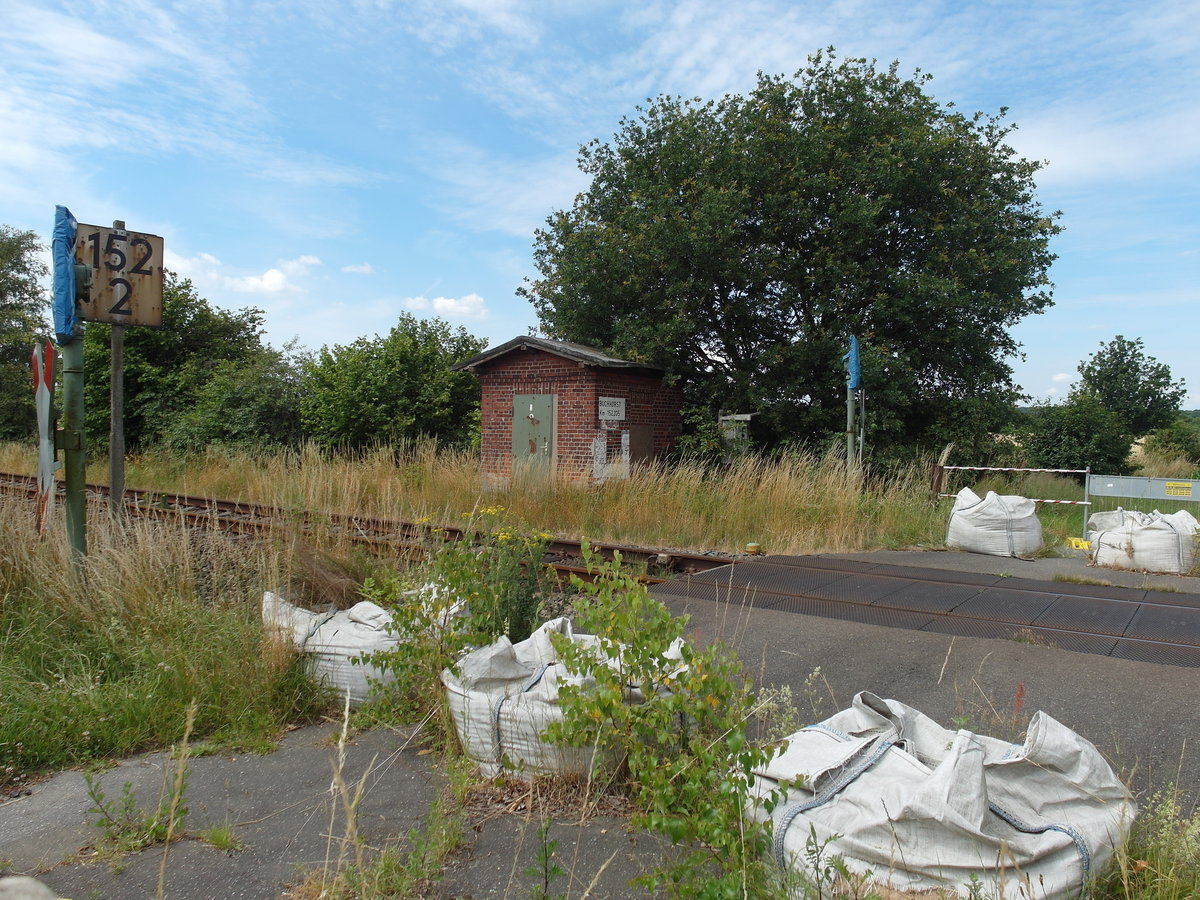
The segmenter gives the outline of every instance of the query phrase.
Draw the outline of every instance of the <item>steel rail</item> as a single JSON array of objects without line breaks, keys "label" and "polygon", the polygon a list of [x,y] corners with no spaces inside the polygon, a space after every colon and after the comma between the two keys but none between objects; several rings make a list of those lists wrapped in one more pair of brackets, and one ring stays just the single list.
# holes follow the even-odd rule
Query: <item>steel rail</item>
[{"label": "steel rail", "polygon": [[[144,490],[128,490],[124,506],[131,515],[184,522],[197,527],[216,528],[236,534],[262,536],[285,529],[314,533],[323,529],[352,543],[415,558],[425,554],[439,541],[461,540],[467,534],[460,528],[382,519],[373,517],[288,510],[261,504]],[[641,580],[653,585],[673,580],[678,586],[687,583],[682,577],[751,560],[708,553],[702,554],[590,541],[593,551],[607,560],[618,555],[647,569]],[[1089,628],[1016,622],[1008,618],[973,614],[925,611],[931,620],[954,621],[1066,639],[1111,639],[1149,648],[1196,650],[1196,645],[1181,641],[1136,637],[1098,628]],[[833,602],[850,612],[859,611],[868,621],[892,613],[908,617],[918,611],[879,600],[872,603],[851,598],[826,599],[807,597],[803,591],[790,591],[747,585],[756,599],[785,603],[789,600]],[[580,563],[581,543],[556,539],[549,542],[544,561],[555,568],[561,578],[575,575],[586,579],[590,574]],[[0,473],[0,492],[35,498],[38,484],[35,477]],[[1139,601],[1139,605],[1165,607],[1190,604],[1188,599],[1168,595]],[[107,504],[108,488],[103,485],[87,485],[92,503]],[[696,583],[720,589],[723,585],[704,579]],[[770,564],[771,556],[756,556],[752,559]],[[920,583],[926,581],[915,573],[909,582]],[[1013,586],[1005,590],[1035,590]],[[946,584],[940,578],[930,584]]]}]

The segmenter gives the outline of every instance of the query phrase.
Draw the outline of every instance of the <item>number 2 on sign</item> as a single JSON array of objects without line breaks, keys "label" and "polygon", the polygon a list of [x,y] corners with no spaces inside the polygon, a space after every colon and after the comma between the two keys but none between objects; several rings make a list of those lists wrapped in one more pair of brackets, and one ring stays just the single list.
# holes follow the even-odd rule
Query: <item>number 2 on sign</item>
[{"label": "number 2 on sign", "polygon": [[[102,264],[109,272],[137,275],[152,275],[150,266],[154,256],[153,245],[142,236],[130,239],[127,235],[115,232],[109,232],[102,248],[101,235],[99,231],[88,234],[86,241],[91,245],[92,269],[99,270]],[[109,284],[113,291],[114,303],[107,312],[113,315],[132,315],[129,303],[132,287],[128,280],[118,275],[110,279]],[[130,258],[120,245],[126,243],[130,246],[134,260],[133,268],[126,269]]]}]

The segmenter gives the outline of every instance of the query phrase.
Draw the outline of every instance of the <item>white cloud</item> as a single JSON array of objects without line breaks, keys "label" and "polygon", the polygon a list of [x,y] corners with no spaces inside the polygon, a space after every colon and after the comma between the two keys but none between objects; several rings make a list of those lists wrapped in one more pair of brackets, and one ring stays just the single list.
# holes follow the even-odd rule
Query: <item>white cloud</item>
[{"label": "white cloud", "polygon": [[311,255],[303,255],[292,260],[281,260],[277,265],[286,275],[296,277],[302,276],[308,274],[309,269],[315,266],[321,265],[321,261],[318,257]]},{"label": "white cloud", "polygon": [[278,268],[272,268],[259,275],[224,278],[224,284],[229,290],[248,293],[276,293],[297,290],[288,280],[287,275]]},{"label": "white cloud", "polygon": [[353,264],[342,266],[341,271],[346,273],[365,274],[374,274],[375,271],[370,263],[362,263],[360,264]]},{"label": "white cloud", "polygon": [[498,37],[522,44],[531,44],[537,42],[539,16],[532,10],[522,11],[520,0],[418,0],[405,12],[406,26],[422,40],[442,51],[448,51],[470,41],[494,40]]},{"label": "white cloud", "polygon": [[166,268],[184,277],[193,278],[215,275],[222,265],[219,259],[210,253],[202,252],[190,257],[184,257],[173,251],[169,246],[164,246],[164,262]]},{"label": "white cloud", "polygon": [[301,147],[284,145],[272,114],[245,82],[247,53],[224,32],[193,27],[194,14],[143,4],[105,5],[94,19],[45,9],[41,3],[1,2],[5,26],[0,31],[0,203],[7,209],[35,208],[48,197],[68,199],[72,207],[113,206],[113,196],[122,192],[107,184],[88,189],[97,155],[124,154],[158,161],[175,155],[224,162],[240,174],[294,186],[336,186],[361,183],[375,177],[354,165],[335,163]]},{"label": "white cloud", "polygon": [[1026,116],[1009,141],[1023,157],[1047,161],[1046,168],[1036,177],[1040,186],[1069,185],[1100,180],[1127,179],[1146,179],[1191,166],[1200,154],[1200,112],[1191,101],[1165,106],[1161,103],[1141,105],[1123,113],[1110,111],[1124,107],[1107,97],[1094,104],[1090,102],[1046,108],[1039,113]]},{"label": "white cloud", "polygon": [[483,297],[475,293],[469,293],[460,298],[435,297],[432,300],[424,297],[414,297],[405,299],[402,304],[411,311],[422,312],[431,311],[437,315],[450,319],[462,319],[481,320],[489,318],[489,314]]},{"label": "white cloud", "polygon": [[1059,373],[1052,376],[1051,381],[1057,383],[1070,382],[1074,376],[1068,373]]},{"label": "white cloud", "polygon": [[164,253],[166,268],[192,280],[203,290],[212,289],[243,293],[266,294],[297,293],[303,290],[295,281],[308,275],[314,267],[321,265],[321,259],[312,255],[303,255],[294,259],[277,261],[275,265],[260,273],[240,276],[227,274],[223,263],[211,253],[201,252],[191,256],[183,256],[166,247]]},{"label": "white cloud", "polygon": [[266,293],[271,294],[287,292],[297,292],[303,290],[292,280],[308,275],[311,268],[321,265],[321,259],[312,255],[303,255],[291,260],[280,260],[275,266],[258,275],[222,278],[222,283],[229,290],[247,293]]}]

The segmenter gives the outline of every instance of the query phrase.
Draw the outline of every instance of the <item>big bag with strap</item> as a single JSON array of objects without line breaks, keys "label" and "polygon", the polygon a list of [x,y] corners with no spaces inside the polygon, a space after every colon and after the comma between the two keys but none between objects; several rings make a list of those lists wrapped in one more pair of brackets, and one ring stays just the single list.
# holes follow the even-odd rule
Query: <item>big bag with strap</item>
[{"label": "big bag with strap", "polygon": [[[1047,900],[1079,896],[1089,878],[1103,870],[1126,835],[1137,810],[1128,791],[1092,744],[1041,711],[1032,718],[1023,744],[1015,744],[963,730],[947,730],[912,707],[862,691],[854,699],[852,707],[792,735],[766,766],[753,772],[748,812],[759,821],[772,820],[775,858],[779,865],[803,871],[814,847],[843,859],[849,871],[898,891],[952,890],[966,897],[975,878],[985,895]],[[782,799],[767,812],[766,797],[782,790]]]}]

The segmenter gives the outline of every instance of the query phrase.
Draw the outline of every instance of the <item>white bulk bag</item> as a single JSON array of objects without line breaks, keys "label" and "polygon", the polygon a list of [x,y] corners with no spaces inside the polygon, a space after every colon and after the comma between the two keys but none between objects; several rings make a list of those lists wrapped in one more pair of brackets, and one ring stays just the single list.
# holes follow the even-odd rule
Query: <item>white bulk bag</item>
[{"label": "white bulk bag", "polygon": [[1042,527],[1036,515],[1035,502],[1020,496],[1002,496],[990,491],[982,499],[968,488],[963,488],[956,496],[949,520],[946,541],[948,547],[993,555],[1014,557],[1031,555],[1039,550],[1042,544]]},{"label": "white bulk bag", "polygon": [[[776,861],[803,871],[814,832],[818,848],[829,840],[825,854],[841,856],[850,871],[898,891],[952,890],[966,897],[973,875],[981,881],[982,895],[1048,900],[1078,896],[1088,878],[1102,871],[1127,832],[1137,810],[1128,792],[1093,745],[1041,711],[1030,722],[1024,744],[1016,745],[963,730],[951,731],[904,704],[864,692],[855,697],[851,708],[794,734],[766,766],[754,772],[748,812],[759,821],[772,820]],[[761,800],[773,789],[792,782],[769,814]]]},{"label": "white bulk bag", "polygon": [[[309,656],[311,671],[315,678],[331,687],[343,699],[349,691],[351,705],[358,706],[369,698],[373,681],[386,686],[395,680],[391,673],[368,663],[354,661],[371,654],[391,649],[406,639],[395,627],[392,614],[371,601],[362,601],[346,610],[317,613],[296,606],[268,590],[263,596],[263,619],[266,626],[291,643],[296,650]],[[425,585],[399,594],[404,602],[422,604],[432,631],[439,632],[454,628],[466,610],[466,604],[435,583]]]},{"label": "white bulk bag", "polygon": [[1119,507],[1115,510],[1096,512],[1089,516],[1086,526],[1087,541],[1094,541],[1093,535],[1100,532],[1117,530],[1127,527],[1130,523],[1145,524],[1150,520],[1150,514],[1134,510],[1127,510]]},{"label": "white bulk bag", "polygon": [[1150,514],[1126,512],[1123,518],[1113,527],[1088,533],[1092,544],[1092,558],[1095,565],[1109,567],[1154,572],[1180,574],[1190,571],[1195,563],[1197,520],[1184,509],[1171,514],[1163,514],[1156,510]]},{"label": "white bulk bag", "polygon": [[369,664],[351,662],[366,655],[394,647],[402,639],[389,631],[391,613],[371,601],[363,601],[346,610],[317,613],[296,606],[268,590],[263,597],[263,622],[300,651],[308,655],[313,677],[331,687],[341,699],[349,693],[351,705],[359,705],[367,700],[371,688],[370,679],[386,684],[392,680],[390,673]]},{"label": "white bulk bag", "polygon": [[[563,684],[587,685],[581,675],[570,673],[560,661],[549,636],[561,633],[574,643],[600,650],[598,637],[574,633],[570,619],[564,617],[548,621],[526,639],[513,645],[506,636],[465,655],[455,667],[444,669],[441,676],[458,737],[467,756],[478,765],[485,777],[493,777],[505,769],[521,776],[552,773],[585,774],[593,767],[593,749],[553,745],[542,739],[548,724],[563,720],[558,694]],[[676,641],[666,654],[666,661],[679,661],[681,642]],[[627,692],[628,702],[641,702],[642,694],[632,685]],[[620,669],[620,659],[605,658],[606,665]],[[616,761],[610,758],[595,760],[600,767]]]}]

